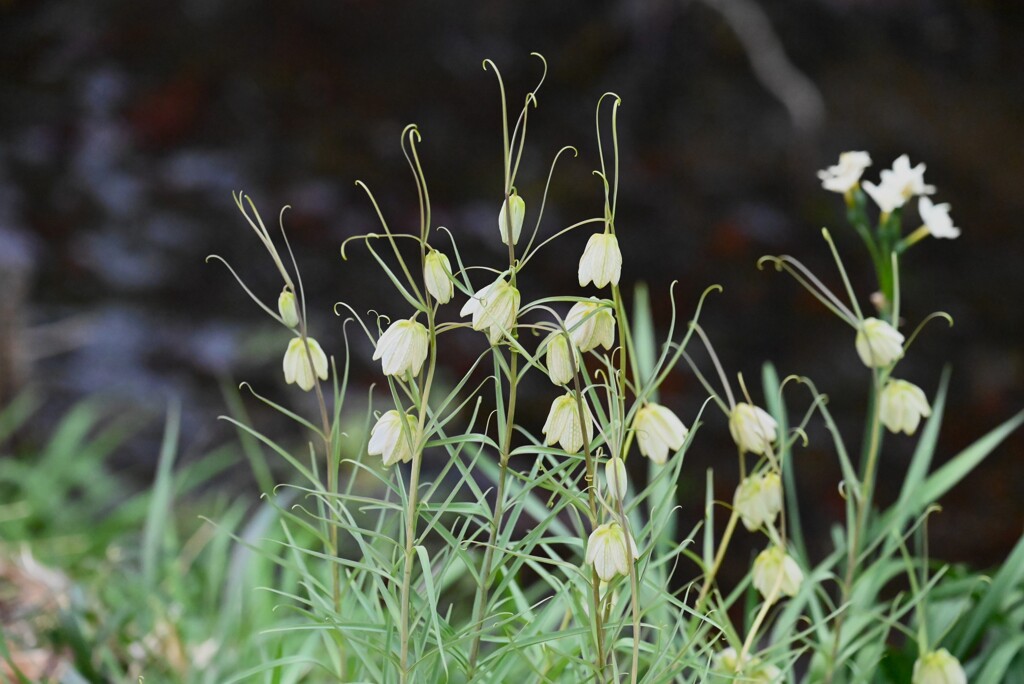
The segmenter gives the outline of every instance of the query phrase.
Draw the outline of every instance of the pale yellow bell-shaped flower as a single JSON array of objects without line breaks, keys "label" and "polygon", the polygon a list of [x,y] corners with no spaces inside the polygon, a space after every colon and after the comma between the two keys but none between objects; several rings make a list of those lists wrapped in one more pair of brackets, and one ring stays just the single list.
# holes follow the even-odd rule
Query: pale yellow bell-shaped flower
[{"label": "pale yellow bell-shaped flower", "polygon": [[844,194],[857,185],[864,171],[872,162],[869,153],[861,151],[848,151],[840,154],[838,164],[831,166],[824,170],[818,171],[817,175],[822,182],[822,187],[827,190]]},{"label": "pale yellow bell-shaped flower", "polygon": [[424,280],[427,291],[441,304],[446,304],[451,300],[454,292],[454,287],[451,277],[451,268],[449,259],[445,254],[437,250],[431,250],[424,259]]},{"label": "pale yellow bell-shaped flower", "polygon": [[761,659],[749,654],[741,658],[735,649],[730,646],[715,654],[713,661],[713,666],[716,673],[725,676],[713,679],[717,682],[746,682],[754,684],[776,684],[781,681],[782,673],[780,669],[774,665],[762,663]]},{"label": "pale yellow bell-shaped flower", "polygon": [[429,335],[427,329],[419,322],[409,319],[394,321],[380,337],[377,342],[373,360],[382,360],[382,368],[385,375],[403,376],[410,371],[414,376],[419,373],[426,358],[429,345]]},{"label": "pale yellow bell-shaped flower", "polygon": [[590,410],[585,399],[582,401],[583,409],[583,418],[581,422],[576,397],[573,392],[569,392],[553,400],[548,416],[542,430],[545,437],[545,445],[551,445],[558,444],[566,452],[572,454],[579,452],[583,445],[583,435],[585,430],[588,442],[593,439],[593,424]]},{"label": "pale yellow bell-shaped flower", "polygon": [[618,574],[628,575],[631,562],[637,559],[639,552],[633,539],[621,526],[617,521],[597,526],[588,538],[585,558],[586,562],[593,565],[598,576],[603,582],[609,582]]},{"label": "pale yellow bell-shaped flower", "polygon": [[880,396],[879,411],[881,421],[892,433],[904,432],[908,435],[912,435],[919,425],[921,418],[931,416],[931,409],[925,393],[917,386],[904,380],[890,379],[886,384]]},{"label": "pale yellow bell-shaped flower", "polygon": [[729,428],[731,436],[741,450],[758,455],[765,454],[777,437],[777,423],[768,413],[759,407],[741,401],[735,405],[730,413],[729,420]]},{"label": "pale yellow bell-shaped flower", "polygon": [[947,203],[935,205],[928,197],[922,196],[919,200],[918,208],[920,216],[924,225],[933,237],[943,239],[956,239],[961,233],[960,229],[955,227],[949,213],[951,206]]},{"label": "pale yellow bell-shaped flower", "polygon": [[382,414],[373,426],[367,448],[368,455],[382,455],[383,465],[387,467],[399,462],[410,462],[413,457],[413,449],[417,441],[418,424],[415,417],[408,413],[404,415],[404,427],[403,416],[398,410],[393,409]]},{"label": "pale yellow bell-shaped flower", "polygon": [[281,291],[278,301],[278,310],[284,324],[290,328],[296,328],[299,323],[299,318],[295,295],[290,289],[286,288]]},{"label": "pale yellow bell-shaped flower", "polygon": [[[508,201],[503,203],[499,213],[498,222],[501,238],[503,243],[508,244],[508,233],[510,226],[511,228],[512,245],[517,244],[520,236],[525,216],[525,201],[513,190]],[[509,216],[507,216],[507,206],[511,205],[511,227],[509,224]]]},{"label": "pale yellow bell-shaped flower", "polygon": [[[315,339],[307,337],[309,349],[309,354],[307,358],[306,347],[301,337],[295,337],[290,342],[284,356],[283,367],[286,383],[291,384],[297,384],[303,391],[309,391],[314,388],[317,376],[322,380],[328,380],[328,360],[325,353]],[[312,361],[312,368],[310,368],[310,357]]]},{"label": "pale yellow bell-shaped flower", "polygon": [[884,368],[903,357],[903,351],[904,336],[900,333],[887,322],[873,317],[863,319],[858,329],[855,340],[856,349],[863,363],[870,368]]},{"label": "pale yellow bell-shaped flower", "polygon": [[610,497],[619,500],[623,500],[626,496],[628,484],[627,479],[627,472],[624,463],[621,458],[616,456],[611,458],[606,462],[605,467],[606,486]]},{"label": "pale yellow bell-shaped flower", "polygon": [[610,233],[594,233],[589,239],[579,263],[578,272],[579,285],[583,287],[592,281],[596,287],[603,288],[609,284],[618,285],[621,273],[622,257],[616,236]]},{"label": "pale yellow bell-shaped flower", "polygon": [[793,596],[798,592],[803,579],[803,574],[799,566],[793,558],[788,555],[783,547],[777,545],[773,545],[761,552],[755,559],[753,567],[753,575],[752,580],[755,587],[766,600],[775,591],[782,595]]},{"label": "pale yellow bell-shaped flower", "polygon": [[615,336],[615,318],[610,308],[597,298],[592,297],[587,301],[578,302],[571,307],[565,319],[565,325],[574,344],[584,353],[600,346],[610,350],[613,345]]},{"label": "pale yellow bell-shaped flower", "polygon": [[915,662],[912,675],[912,684],[967,684],[966,674],[960,662],[946,649],[944,648],[921,655]]},{"label": "pale yellow bell-shaped flower", "polygon": [[[575,351],[564,334],[560,332],[554,332],[547,339],[546,346],[545,362],[549,379],[555,384],[561,386],[569,383],[573,380],[574,368],[573,357]],[[578,367],[579,360],[577,357],[575,367]]]},{"label": "pale yellow bell-shaped flower", "polygon": [[669,452],[674,452],[681,448],[688,433],[687,429],[678,417],[668,408],[652,402],[645,405],[637,411],[634,421],[634,433],[641,453],[660,466],[666,462]]},{"label": "pale yellow bell-shaped flower", "polygon": [[761,474],[748,476],[738,486],[734,496],[734,508],[740,516],[745,527],[750,531],[754,531],[766,524],[771,525],[782,508],[782,485],[780,476],[773,471]]},{"label": "pale yellow bell-shaped flower", "polygon": [[510,332],[515,325],[520,303],[520,292],[500,276],[496,281],[477,291],[461,309],[460,316],[472,315],[472,328],[480,332],[486,330],[491,344],[496,344],[506,332]]}]

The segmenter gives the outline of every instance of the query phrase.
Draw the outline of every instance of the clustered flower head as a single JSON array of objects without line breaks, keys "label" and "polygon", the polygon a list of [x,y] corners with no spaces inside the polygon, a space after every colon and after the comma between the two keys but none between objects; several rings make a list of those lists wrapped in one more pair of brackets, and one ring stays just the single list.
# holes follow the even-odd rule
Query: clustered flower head
[{"label": "clustered flower head", "polygon": [[373,360],[381,360],[384,375],[403,376],[409,371],[414,375],[419,374],[428,352],[429,336],[427,329],[421,324],[409,318],[393,322],[377,341]]},{"label": "clustered flower head", "polygon": [[[728,647],[714,655],[714,669],[718,674],[725,675],[722,679],[728,681],[740,681],[759,684],[775,684],[781,680],[782,674],[781,670],[774,665],[762,663],[761,659],[748,655],[741,657],[733,647]],[[742,674],[740,678],[735,677]]]},{"label": "clustered flower head", "polygon": [[491,344],[496,344],[506,332],[510,332],[515,324],[520,304],[520,292],[501,276],[492,283],[477,291],[461,309],[460,316],[472,315],[472,329],[479,331],[486,330]]},{"label": "clustered flower head", "polygon": [[447,256],[438,250],[431,250],[424,259],[424,280],[427,291],[441,304],[446,304],[451,300],[454,290],[452,279],[450,262]]},{"label": "clustered flower head", "polygon": [[855,340],[856,349],[863,363],[870,368],[884,368],[903,357],[903,350],[904,336],[900,333],[887,322],[874,317],[870,317],[863,320],[858,329]]},{"label": "clustered flower head", "polygon": [[603,288],[609,284],[618,285],[621,273],[622,258],[616,236],[606,232],[591,235],[579,263],[578,274],[578,280],[581,287],[585,286],[592,281],[596,287]]},{"label": "clustered flower head", "polygon": [[772,545],[760,553],[755,559],[753,569],[753,584],[765,599],[777,595],[795,596],[798,591],[803,580],[803,574],[795,560],[787,554],[784,548],[778,545]]},{"label": "clustered flower head", "polygon": [[775,471],[769,471],[761,474],[748,476],[738,486],[734,496],[734,507],[741,517],[744,525],[749,531],[755,531],[766,524],[771,525],[782,508],[782,485],[780,476]]},{"label": "clustered flower head", "polygon": [[610,350],[614,343],[615,333],[615,319],[611,311],[605,303],[592,296],[588,301],[578,302],[572,306],[565,319],[565,325],[573,342],[581,352],[587,352],[600,346]]},{"label": "clustered flower head", "polygon": [[282,291],[278,300],[278,310],[281,318],[285,325],[293,329],[297,327],[299,323],[299,318],[297,309],[295,296],[291,289],[286,287]]},{"label": "clustered flower head", "polygon": [[[309,353],[307,357],[306,347],[302,337],[295,337],[290,341],[283,360],[283,367],[286,383],[291,384],[296,384],[304,391],[309,391],[314,388],[317,376],[322,380],[328,380],[328,360],[322,348],[315,339],[306,336],[305,340],[308,344]],[[312,369],[310,365],[310,358],[312,362]]]},{"label": "clustered flower head", "polygon": [[[583,434],[585,429],[588,443],[593,439],[593,422],[589,408],[585,400],[578,402],[575,392],[569,392],[553,400],[548,416],[542,430],[545,437],[545,445],[552,445],[556,443],[566,452],[572,454],[579,452],[583,445]],[[583,407],[583,416],[581,422],[579,408],[579,402]]]},{"label": "clustered flower head", "polygon": [[634,420],[634,431],[640,453],[660,465],[665,464],[670,450],[674,452],[681,448],[688,433],[687,428],[673,412],[665,407],[652,402],[639,409]]},{"label": "clustered flower head", "polygon": [[895,160],[892,169],[881,171],[881,182],[877,185],[869,181],[865,181],[862,185],[865,191],[878,205],[882,212],[887,214],[903,206],[911,197],[935,193],[935,187],[924,183],[923,175],[925,170],[925,164],[921,163],[912,168],[907,155],[902,155]]},{"label": "clustered flower head", "polygon": [[[513,190],[508,200],[502,203],[502,206],[499,212],[498,224],[502,241],[508,245],[508,232],[511,228],[512,245],[517,244],[520,236],[525,216],[525,201]],[[507,209],[510,204],[511,208],[511,226],[509,223],[509,218]]]},{"label": "clustered flower head", "polygon": [[381,415],[371,430],[367,451],[368,455],[382,455],[383,465],[387,467],[399,462],[410,462],[413,457],[413,446],[416,441],[416,436],[418,427],[415,416],[409,413],[401,414],[398,410],[392,409]]},{"label": "clustered flower head", "polygon": [[946,648],[935,651],[929,652],[922,655],[914,662],[911,684],[967,684],[966,674],[961,664]]},{"label": "clustered flower head", "polygon": [[822,182],[822,188],[833,192],[846,193],[856,187],[864,171],[872,162],[869,153],[861,151],[848,151],[840,154],[838,164],[831,166],[824,170],[818,171],[818,177]]},{"label": "clustered flower head", "polygon": [[759,407],[741,401],[735,405],[731,411],[729,418],[729,428],[731,436],[741,450],[757,455],[765,454],[777,437],[777,423],[768,413]]},{"label": "clustered flower head", "polygon": [[630,563],[638,558],[639,552],[633,538],[621,526],[617,521],[597,526],[588,538],[586,551],[585,562],[592,564],[599,578],[605,582],[609,582],[618,574],[628,575]]},{"label": "clustered flower head", "polygon": [[905,380],[890,379],[886,384],[880,396],[879,412],[882,423],[893,433],[903,432],[911,436],[916,430],[922,417],[931,416],[931,409],[926,396],[921,388]]}]

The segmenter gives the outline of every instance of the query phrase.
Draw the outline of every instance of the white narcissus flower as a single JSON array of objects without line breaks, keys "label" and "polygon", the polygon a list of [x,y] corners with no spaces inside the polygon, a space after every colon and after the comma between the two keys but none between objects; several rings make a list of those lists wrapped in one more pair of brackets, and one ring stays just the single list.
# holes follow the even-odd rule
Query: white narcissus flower
[{"label": "white narcissus flower", "polygon": [[924,225],[932,236],[936,238],[953,239],[957,238],[961,233],[960,229],[954,226],[952,220],[949,215],[950,205],[946,203],[936,205],[927,197],[922,196],[919,201],[918,208],[920,216]]},{"label": "white narcissus flower", "polygon": [[[555,384],[560,386],[565,385],[572,381],[574,370],[573,356],[575,351],[564,333],[556,332],[547,337],[545,361],[549,379]],[[579,359],[575,362],[577,367]]]},{"label": "white narcissus flower", "polygon": [[451,278],[451,268],[449,259],[445,254],[437,250],[431,250],[426,256],[424,262],[424,280],[427,291],[441,304],[447,304],[453,296],[454,288]]},{"label": "white narcissus flower", "polygon": [[551,445],[558,443],[565,452],[572,454],[579,452],[583,445],[583,430],[585,430],[588,442],[593,440],[593,425],[591,413],[586,401],[582,399],[583,411],[583,425],[582,430],[576,396],[572,391],[553,400],[548,416],[542,430],[545,437],[545,445]]},{"label": "white narcissus flower", "polygon": [[520,304],[520,292],[500,276],[496,281],[477,291],[463,307],[460,312],[460,316],[472,315],[472,326],[474,330],[481,331],[486,330],[491,344],[496,344],[504,334],[514,327]]},{"label": "white narcissus flower", "polygon": [[615,334],[615,319],[610,309],[599,299],[592,297],[588,301],[578,302],[572,306],[565,319],[565,325],[574,344],[583,352],[589,351],[599,346],[609,349],[613,346]]},{"label": "white narcissus flower", "polygon": [[769,598],[775,592],[776,597],[780,594],[792,597],[798,592],[803,579],[803,573],[794,559],[788,555],[783,547],[774,544],[760,553],[755,559],[753,569],[753,584],[765,599]]},{"label": "white narcissus flower", "polygon": [[508,202],[503,202],[499,213],[498,222],[501,238],[503,243],[508,244],[508,232],[509,228],[507,212],[507,205],[511,204],[511,220],[512,242],[513,245],[517,244],[520,236],[525,216],[525,201],[513,190]]},{"label": "white narcissus flower", "polygon": [[649,458],[660,466],[666,462],[669,451],[675,452],[682,447],[688,432],[687,428],[673,412],[665,407],[655,403],[649,403],[637,411],[634,421],[634,431],[641,454]]},{"label": "white narcissus flower", "polygon": [[413,457],[413,449],[417,439],[418,425],[415,417],[408,413],[404,415],[405,426],[403,426],[403,415],[397,410],[393,409],[382,414],[373,427],[367,447],[369,455],[382,455],[383,465],[387,467],[399,462],[410,462]]},{"label": "white narcissus flower", "polygon": [[966,684],[967,680],[965,671],[960,663],[946,648],[926,653],[918,658],[915,662],[912,675],[912,684]]},{"label": "white narcissus flower", "polygon": [[373,360],[382,359],[382,367],[385,375],[402,376],[409,370],[414,376],[419,373],[426,358],[429,344],[429,335],[427,329],[421,324],[409,318],[393,322],[377,341]]},{"label": "white narcissus flower", "polygon": [[906,201],[915,196],[930,194],[934,193],[935,187],[924,183],[923,176],[926,166],[922,163],[915,167],[911,167],[908,156],[904,154],[895,160],[892,169],[882,171],[879,186],[867,181],[862,184],[864,189],[875,201],[884,213],[890,213],[897,208],[902,207]]},{"label": "white narcissus flower", "polygon": [[900,333],[887,322],[873,317],[869,317],[861,322],[855,340],[856,349],[863,363],[870,368],[883,368],[902,358],[904,352],[903,348],[904,336]]},{"label": "white narcissus flower", "polygon": [[818,171],[817,175],[822,182],[822,188],[833,192],[846,193],[857,185],[863,172],[872,162],[869,153],[861,151],[848,151],[840,154],[838,164],[831,166],[824,170]]},{"label": "white narcissus flower", "polygon": [[612,498],[620,500],[624,499],[627,491],[627,474],[624,462],[618,456],[610,458],[605,465],[606,484],[609,494]]},{"label": "white narcissus flower", "polygon": [[751,475],[744,479],[737,488],[734,497],[734,507],[741,517],[744,525],[749,531],[754,531],[766,524],[772,525],[776,517],[782,509],[782,485],[780,476],[773,471],[757,475]]},{"label": "white narcissus flower", "polygon": [[621,526],[617,521],[600,525],[592,532],[588,539],[585,560],[594,566],[598,576],[603,582],[609,582],[618,574],[628,575],[630,563],[638,558],[639,552],[633,539]]},{"label": "white narcissus flower", "polygon": [[290,328],[298,327],[299,321],[295,295],[289,288],[284,288],[281,293],[278,300],[278,310],[284,324]]},{"label": "white narcissus flower", "polygon": [[[283,367],[286,383],[291,384],[297,384],[303,391],[310,391],[315,386],[317,376],[322,380],[328,380],[328,360],[325,353],[315,339],[307,337],[309,349],[309,356],[307,357],[306,348],[301,337],[295,337],[290,342],[284,356]],[[312,361],[312,368],[310,368],[310,357]]]},{"label": "white narcissus flower", "polygon": [[764,455],[777,437],[777,423],[768,413],[759,407],[743,402],[736,404],[730,412],[729,421],[730,434],[737,445],[744,451],[757,455]]},{"label": "white narcissus flower", "polygon": [[581,288],[592,281],[596,287],[603,288],[610,283],[618,286],[621,274],[622,258],[616,236],[610,233],[594,233],[589,239],[584,252],[580,260],[578,270],[578,280]]},{"label": "white narcissus flower", "polygon": [[893,433],[904,432],[908,435],[912,435],[916,430],[922,417],[927,417],[931,415],[931,408],[924,392],[917,386],[904,380],[890,379],[886,384],[880,396],[879,412],[882,423]]}]

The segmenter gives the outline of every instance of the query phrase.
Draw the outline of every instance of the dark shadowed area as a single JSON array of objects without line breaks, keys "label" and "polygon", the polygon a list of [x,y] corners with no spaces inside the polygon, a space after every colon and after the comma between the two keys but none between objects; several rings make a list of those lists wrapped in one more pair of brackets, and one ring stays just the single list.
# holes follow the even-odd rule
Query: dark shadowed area
[{"label": "dark shadowed area", "polygon": [[[379,230],[372,206],[353,181],[366,181],[394,231],[416,229],[416,193],[398,141],[405,124],[418,123],[436,225],[451,228],[469,260],[501,263],[495,218],[502,199],[500,107],[495,78],[480,68],[485,57],[498,63],[514,107],[539,77],[541,52],[551,68],[530,121],[518,189],[530,201],[541,195],[553,155],[565,144],[579,149],[556,168],[542,230],[548,233],[602,211],[594,128],[594,105],[605,90],[620,94],[619,131],[622,160],[618,224],[626,283],[647,282],[662,333],[669,320],[671,282],[681,316],[688,319],[703,288],[717,282],[725,292],[710,297],[703,322],[729,374],[742,372],[757,400],[761,362],[772,359],[782,374],[808,375],[828,394],[845,436],[856,445],[869,377],[853,350],[853,334],[786,276],[754,266],[762,254],[792,254],[838,290],[840,282],[819,229],[830,227],[866,307],[874,278],[869,258],[845,220],[841,196],[823,191],[814,174],[847,149],[869,150],[875,161],[870,180],[902,153],[928,165],[926,177],[964,232],[957,241],[925,240],[903,262],[904,315],[911,327],[934,310],[948,311],[956,326],[930,323],[899,371],[932,396],[945,363],[954,372],[938,456],[945,459],[1024,406],[1024,286],[1022,278],[1024,194],[1024,8],[1017,3],[926,0],[743,0],[521,3],[405,2],[0,2],[0,390],[7,398],[27,384],[41,389],[50,406],[20,439],[32,443],[75,401],[100,392],[118,409],[152,414],[151,425],[114,458],[141,485],[152,477],[162,414],[174,396],[184,401],[183,457],[196,456],[236,437],[216,416],[226,411],[221,385],[247,380],[268,396],[305,411],[313,406],[280,376],[281,355],[289,335],[252,305],[223,266],[203,259],[221,254],[271,306],[280,288],[279,276],[232,202],[231,190],[245,190],[272,226],[281,207],[303,273],[315,335],[335,354],[341,351],[342,327],[331,306],[345,300],[357,311],[401,315],[405,307],[358,244],[343,263],[338,246],[351,235]],[[1019,536],[1024,515],[1024,435],[1017,434],[944,501],[944,511],[930,523],[935,556],[982,565],[998,562]],[[840,476],[828,435],[816,420],[796,467],[805,505],[819,512],[808,524],[823,540],[841,515]],[[736,465],[724,417],[710,410],[679,483],[685,516],[699,518],[705,468],[715,466],[722,499],[731,499]],[[543,292],[577,293],[575,269],[587,236],[571,233],[524,273],[524,300]],[[707,394],[683,367],[663,387],[661,399],[690,424]],[[365,339],[352,345],[355,396],[381,377]],[[886,472],[903,472],[914,440],[888,435],[879,495],[887,501]],[[523,404],[522,421],[539,427],[556,390],[542,379],[528,386],[536,398]],[[483,336],[466,333],[444,350],[455,373],[483,349]],[[290,427],[248,399],[255,421],[280,436]],[[792,385],[792,406],[807,407],[810,395]]]}]

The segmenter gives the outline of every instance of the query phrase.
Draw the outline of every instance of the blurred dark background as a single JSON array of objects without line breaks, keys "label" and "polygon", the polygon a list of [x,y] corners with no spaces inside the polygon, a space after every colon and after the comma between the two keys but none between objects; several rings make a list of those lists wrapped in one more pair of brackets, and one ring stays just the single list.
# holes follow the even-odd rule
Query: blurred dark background
[{"label": "blurred dark background", "polygon": [[[620,94],[621,189],[618,221],[627,290],[641,278],[649,284],[660,326],[669,322],[668,286],[674,279],[681,316],[690,317],[700,291],[715,282],[726,290],[710,299],[703,320],[729,373],[743,372],[758,401],[760,364],[771,358],[782,372],[809,375],[828,395],[849,443],[858,444],[868,376],[853,351],[853,335],[786,276],[754,268],[761,254],[793,254],[835,287],[840,285],[819,228],[831,227],[866,307],[874,276],[861,244],[845,223],[841,196],[821,190],[814,174],[847,149],[867,149],[875,160],[871,180],[900,153],[929,166],[926,175],[964,233],[956,242],[925,240],[904,258],[904,314],[913,325],[935,309],[950,312],[956,327],[929,326],[898,373],[934,394],[944,363],[954,371],[938,458],[945,459],[1024,406],[1022,279],[1024,192],[1024,6],[1017,2],[920,0],[655,0],[644,2],[224,2],[35,2],[8,0],[0,5],[0,386],[8,395],[26,383],[42,389],[49,402],[33,428],[42,433],[73,401],[101,392],[114,406],[161,415],[172,396],[184,399],[186,459],[235,437],[215,416],[226,411],[220,383],[246,379],[275,399],[305,408],[305,397],[283,384],[279,363],[288,335],[260,314],[221,265],[203,263],[209,253],[222,254],[271,305],[281,287],[272,264],[233,205],[231,190],[247,191],[272,227],[281,206],[304,273],[316,335],[332,352],[340,350],[342,327],[330,308],[337,300],[399,316],[404,310],[358,245],[345,263],[337,252],[342,239],[379,228],[356,179],[369,184],[394,230],[417,229],[416,196],[398,141],[403,125],[417,122],[423,135],[421,154],[434,202],[434,224],[452,228],[470,259],[498,266],[503,256],[495,225],[502,190],[499,101],[493,75],[480,69],[485,56],[499,64],[514,107],[540,74],[533,50],[544,54],[551,68],[531,119],[519,185],[534,217],[552,156],[563,145],[576,145],[581,155],[559,163],[542,229],[549,232],[602,211],[593,120],[597,98],[608,89]],[[1020,534],[1024,515],[1024,436],[1017,434],[945,500],[944,513],[931,523],[934,555],[981,565],[997,563]],[[842,513],[837,468],[827,435],[815,425],[809,448],[800,454],[798,478],[821,535]],[[688,458],[681,494],[699,517],[705,467],[715,466],[723,498],[731,500],[735,460],[723,417],[712,413]],[[579,232],[560,241],[530,267],[527,291],[576,293],[575,265],[587,236]],[[142,484],[152,477],[160,420],[116,457],[116,466]],[[662,399],[690,424],[705,394],[683,368],[664,387]],[[914,441],[888,437],[880,496],[892,497]],[[358,388],[380,380],[368,344],[356,343],[353,376]],[[541,378],[523,420],[539,426],[555,390]],[[480,352],[482,337],[465,335],[447,349],[454,367]],[[272,432],[287,429],[248,400],[257,420]],[[793,407],[806,407],[809,397],[794,387]]]}]

